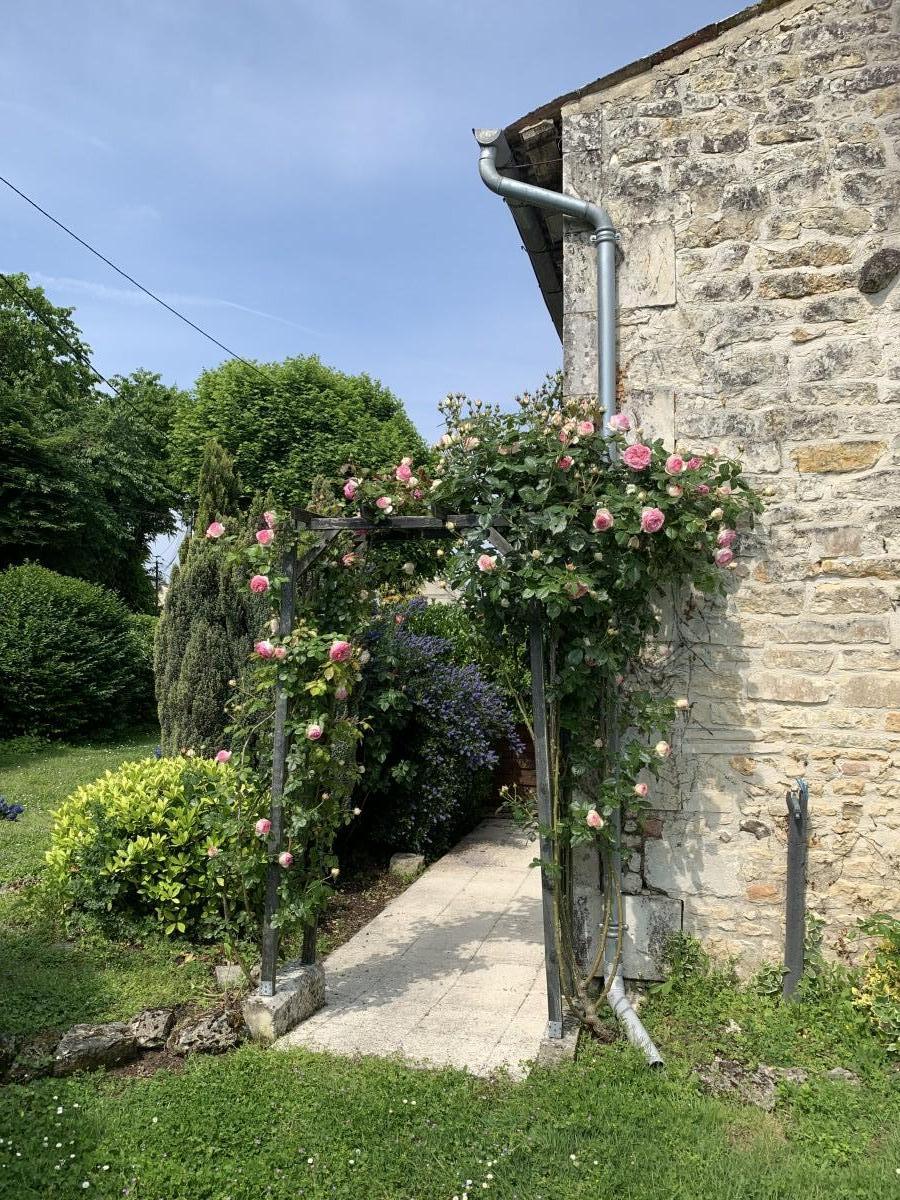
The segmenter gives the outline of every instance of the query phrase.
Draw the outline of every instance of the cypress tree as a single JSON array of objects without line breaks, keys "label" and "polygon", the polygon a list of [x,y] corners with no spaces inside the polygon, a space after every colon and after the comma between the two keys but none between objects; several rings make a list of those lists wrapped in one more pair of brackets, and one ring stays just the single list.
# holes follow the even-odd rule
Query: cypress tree
[{"label": "cypress tree", "polygon": [[189,749],[206,756],[224,746],[225,705],[232,691],[229,680],[239,678],[253,645],[268,615],[268,605],[249,591],[246,574],[238,565],[228,563],[222,547],[204,537],[209,522],[220,519],[232,533],[239,528],[251,539],[250,521],[239,512],[240,485],[235,475],[232,459],[218,442],[209,442],[201,466],[194,532],[182,548],[180,564],[173,572],[158,627],[155,648],[155,682],[163,752],[169,756]]}]

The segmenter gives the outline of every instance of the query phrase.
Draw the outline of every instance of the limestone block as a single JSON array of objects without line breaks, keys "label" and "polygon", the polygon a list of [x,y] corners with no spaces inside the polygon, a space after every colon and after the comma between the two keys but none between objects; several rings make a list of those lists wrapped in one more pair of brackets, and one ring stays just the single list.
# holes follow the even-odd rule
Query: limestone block
[{"label": "limestone block", "polygon": [[788,298],[797,298],[839,291],[851,284],[851,275],[846,271],[823,272],[825,271],[799,269],[771,274],[762,277],[757,286],[757,294],[761,297],[769,299]]},{"label": "limestone block", "polygon": [[865,612],[884,612],[893,609],[890,593],[874,585],[853,585],[835,582],[824,582],[816,585],[812,593],[809,612],[823,614]]},{"label": "limestone block", "polygon": [[190,1021],[175,1030],[168,1040],[167,1046],[173,1053],[183,1056],[195,1053],[217,1054],[225,1052],[237,1046],[244,1035],[239,1018],[230,1012],[220,1011],[204,1015],[199,1019]]},{"label": "limestone block", "polygon": [[802,472],[833,473],[862,470],[873,467],[887,448],[885,442],[865,441],[847,441],[805,446],[791,452],[798,470]]},{"label": "limestone block", "polygon": [[421,872],[425,865],[424,855],[416,853],[397,853],[392,855],[389,864],[389,872],[394,875],[406,879],[413,878]]},{"label": "limestone block", "polygon": [[248,997],[243,1006],[244,1021],[255,1039],[265,1042],[273,1041],[313,1014],[325,1003],[325,973],[321,963],[303,964],[298,961],[283,965],[278,974],[275,996],[262,996],[258,992]]},{"label": "limestone block", "polygon": [[112,1022],[105,1024],[86,1024],[76,1025],[65,1034],[57,1045],[54,1057],[53,1073],[58,1076],[117,1065],[134,1057],[138,1048],[135,1035],[125,1022]]},{"label": "limestone block", "polygon": [[625,926],[622,944],[623,973],[628,980],[660,981],[665,977],[664,959],[667,941],[672,934],[681,931],[683,923],[683,901],[664,896],[639,894],[627,896],[624,901],[624,916]]},{"label": "limestone block", "polygon": [[675,264],[675,234],[671,223],[648,223],[624,228],[620,231],[623,256],[618,272],[618,290],[620,307],[624,309],[675,305],[676,299]]},{"label": "limestone block", "polygon": [[163,1047],[175,1021],[175,1010],[164,1008],[144,1010],[129,1022],[129,1031],[134,1037],[139,1049],[148,1050],[159,1050]]},{"label": "limestone block", "polygon": [[889,708],[894,709],[900,706],[900,679],[882,675],[860,675],[843,683],[838,690],[838,700],[843,704],[865,708]]}]

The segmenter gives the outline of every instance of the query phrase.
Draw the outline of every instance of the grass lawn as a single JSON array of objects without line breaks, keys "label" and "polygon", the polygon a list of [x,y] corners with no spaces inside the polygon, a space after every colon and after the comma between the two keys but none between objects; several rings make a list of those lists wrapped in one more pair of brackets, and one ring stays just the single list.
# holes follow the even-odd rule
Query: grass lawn
[{"label": "grass lawn", "polygon": [[669,1046],[670,1064],[664,1072],[652,1073],[630,1047],[591,1047],[574,1064],[534,1072],[525,1083],[479,1081],[456,1071],[418,1071],[382,1060],[344,1060],[299,1051],[284,1053],[248,1046],[223,1059],[192,1060],[184,1071],[136,1081],[113,1076],[42,1082],[0,1091],[0,1124],[8,1140],[0,1146],[0,1191],[18,1200],[89,1195],[150,1200],[248,1200],[252,1197],[363,1200],[445,1200],[486,1195],[521,1200],[815,1200],[896,1196],[900,1190],[900,1099],[888,1075],[872,1075],[863,1087],[817,1080],[785,1091],[773,1114],[702,1096],[683,1058]]},{"label": "grass lawn", "polygon": [[[763,991],[739,987],[697,958],[671,984],[650,997],[641,1013],[667,1059],[665,1072],[651,1073],[627,1044],[588,1045],[576,1062],[535,1072],[523,1083],[478,1080],[457,1071],[422,1071],[379,1059],[344,1060],[297,1050],[286,1054],[249,1045],[223,1058],[198,1058],[145,1079],[121,1072],[0,1086],[0,1197],[4,1200],[56,1200],[83,1195],[138,1200],[449,1200],[491,1195],[511,1200],[853,1200],[900,1196],[900,1072],[868,1032],[843,990],[827,977],[802,1003],[786,1005]],[[79,782],[153,747],[152,737],[105,746],[40,748],[22,742],[0,749],[0,792],[27,805],[25,817],[0,829],[9,888],[0,898],[0,1026],[23,1033],[134,1014],[140,1007],[209,996],[209,962],[189,947],[153,936],[129,946],[100,938],[69,943],[37,910],[21,880],[38,872],[53,807]],[[693,1069],[718,1054],[752,1065],[803,1067],[807,1080],[780,1083],[771,1112],[704,1094]],[[337,905],[325,936],[339,941],[356,916]],[[856,1082],[830,1081],[825,1073],[834,1066],[851,1070]]]},{"label": "grass lawn", "polygon": [[119,766],[122,762],[150,755],[159,740],[157,732],[151,731],[107,742],[70,745],[33,738],[22,738],[0,743],[0,793],[11,803],[22,803],[27,811],[14,823],[0,822],[0,888],[30,876],[38,876],[43,866],[43,855],[48,846],[52,813],[75,788]]},{"label": "grass lawn", "polygon": [[54,811],[73,789],[128,760],[149,756],[159,739],[153,730],[108,742],[70,745],[24,738],[0,744],[0,795],[26,808],[16,822],[0,822],[0,1031],[28,1036],[49,1029],[60,1030],[77,1022],[126,1018],[145,1007],[203,999],[210,993],[209,965],[190,948],[151,934],[138,944],[120,944],[101,937],[71,941],[36,905],[28,885],[41,873]]}]

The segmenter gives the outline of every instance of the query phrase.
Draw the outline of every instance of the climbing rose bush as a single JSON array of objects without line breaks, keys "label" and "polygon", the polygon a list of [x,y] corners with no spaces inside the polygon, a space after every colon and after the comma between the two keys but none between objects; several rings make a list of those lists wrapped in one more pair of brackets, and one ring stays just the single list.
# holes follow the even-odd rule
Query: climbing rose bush
[{"label": "climbing rose bush", "polygon": [[[432,496],[445,513],[470,512],[478,516],[475,529],[463,530],[448,558],[448,578],[482,614],[495,641],[520,640],[537,612],[546,623],[556,836],[561,845],[609,837],[608,818],[617,805],[652,802],[652,790],[635,789],[642,769],[654,774],[671,749],[663,739],[683,705],[635,686],[632,669],[650,651],[658,630],[662,603],[674,595],[721,591],[733,568],[737,528],[761,508],[758,499],[742,477],[740,463],[707,453],[671,449],[635,425],[628,413],[617,414],[607,428],[594,401],[564,402],[554,380],[534,394],[522,397],[512,413],[454,395],[442,405],[446,423]],[[510,546],[507,554],[485,544],[493,525]]]}]

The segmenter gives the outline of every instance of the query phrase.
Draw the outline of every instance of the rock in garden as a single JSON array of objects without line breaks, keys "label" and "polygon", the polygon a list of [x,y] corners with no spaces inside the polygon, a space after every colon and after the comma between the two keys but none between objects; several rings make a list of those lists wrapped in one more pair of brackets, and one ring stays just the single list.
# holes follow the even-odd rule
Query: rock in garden
[{"label": "rock in garden", "polygon": [[86,1024],[78,1025],[69,1030],[58,1043],[54,1057],[54,1074],[58,1076],[117,1065],[134,1057],[138,1048],[136,1039],[128,1024],[120,1021],[104,1024]]},{"label": "rock in garden", "polygon": [[216,1013],[208,1014],[184,1025],[175,1031],[168,1040],[168,1048],[177,1055],[185,1055],[193,1053],[203,1053],[214,1054],[223,1053],[237,1046],[243,1037],[243,1028],[241,1018],[237,1015],[221,1011]]},{"label": "rock in garden", "polygon": [[852,1085],[860,1085],[860,1078],[853,1072],[845,1068],[839,1067],[835,1067],[826,1072],[826,1078],[831,1081],[840,1082],[845,1082]]},{"label": "rock in garden", "polygon": [[163,1008],[146,1010],[133,1017],[129,1023],[129,1028],[135,1039],[138,1047],[143,1050],[159,1050],[163,1048],[174,1024],[175,1018],[175,1010]]},{"label": "rock in garden", "polygon": [[709,1092],[719,1095],[729,1094],[746,1103],[770,1112],[775,1106],[777,1098],[777,1086],[779,1082],[806,1083],[809,1074],[801,1068],[790,1068],[772,1067],[762,1064],[752,1069],[739,1062],[716,1056],[709,1066],[697,1068],[696,1074]]},{"label": "rock in garden", "polygon": [[237,964],[228,964],[224,965],[216,965],[215,970],[216,980],[219,987],[224,990],[230,988],[241,986],[245,980],[245,975],[242,967]]},{"label": "rock in garden", "polygon": [[411,878],[418,874],[424,867],[425,863],[424,855],[412,853],[397,853],[391,857],[389,865],[390,874],[402,878]]}]

